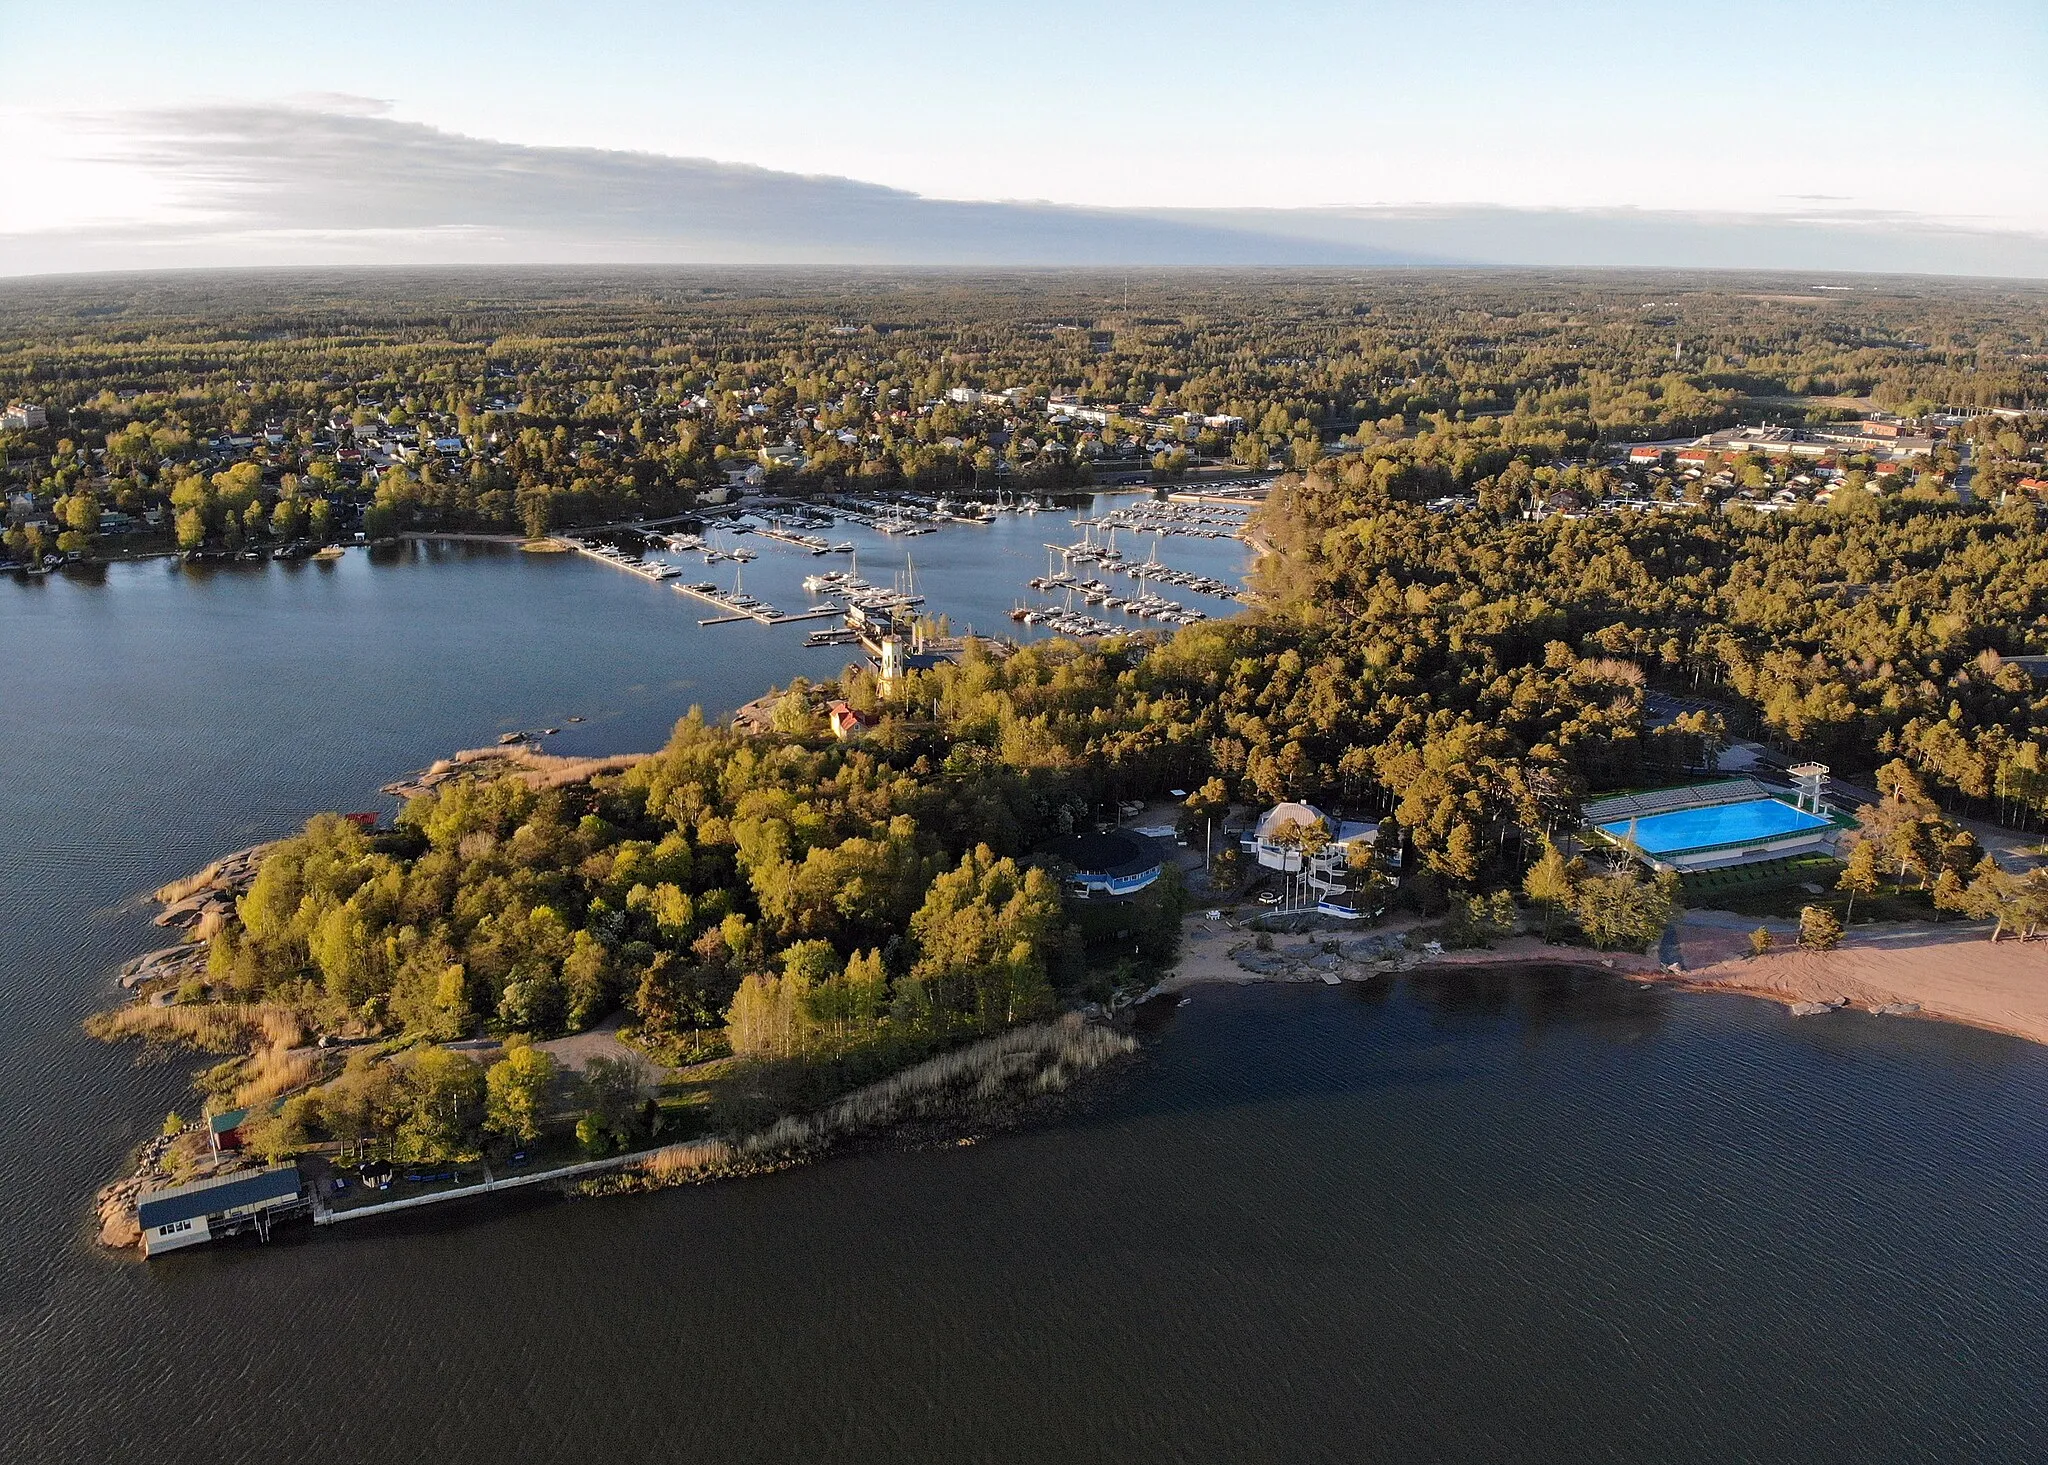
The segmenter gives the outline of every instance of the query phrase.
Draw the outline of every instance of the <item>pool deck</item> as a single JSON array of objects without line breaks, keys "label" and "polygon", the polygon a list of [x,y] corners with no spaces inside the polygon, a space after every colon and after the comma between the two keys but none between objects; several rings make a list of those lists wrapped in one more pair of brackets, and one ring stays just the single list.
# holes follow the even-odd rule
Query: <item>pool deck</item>
[{"label": "pool deck", "polygon": [[[1839,831],[1854,822],[1847,816],[1830,812],[1816,815],[1772,794],[1751,794],[1721,803],[1702,803],[1590,824],[1586,832],[1598,842],[1617,844],[1632,839],[1645,858],[1657,868],[1688,874],[1799,854],[1830,851]],[[1757,819],[1763,805],[1773,806],[1768,821],[1732,837],[1725,837],[1729,829]]]},{"label": "pool deck", "polygon": [[[1599,832],[1617,841],[1632,835],[1644,852],[1653,856],[1697,854],[1720,849],[1754,847],[1768,842],[1809,835],[1836,828],[1834,819],[1802,810],[1775,798],[1751,799],[1721,805],[1679,810],[1597,825]],[[1667,831],[1751,821],[1735,816],[1757,810],[1764,804],[1783,811],[1783,816],[1772,815],[1770,824],[1752,828],[1733,837],[1666,842],[1657,836]]]}]

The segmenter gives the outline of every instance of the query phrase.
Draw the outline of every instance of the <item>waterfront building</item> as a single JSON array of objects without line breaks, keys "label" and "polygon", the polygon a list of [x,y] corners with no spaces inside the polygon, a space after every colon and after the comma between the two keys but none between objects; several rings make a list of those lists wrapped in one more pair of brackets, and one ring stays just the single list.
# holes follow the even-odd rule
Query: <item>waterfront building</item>
[{"label": "waterfront building", "polygon": [[150,1257],[252,1228],[267,1239],[270,1224],[281,1214],[296,1211],[305,1205],[302,1179],[296,1164],[283,1164],[261,1170],[241,1171],[146,1193],[137,1202],[137,1218],[141,1227],[145,1254]]},{"label": "waterfront building", "polygon": [[1239,843],[1243,852],[1264,867],[1298,878],[1289,884],[1303,900],[1289,906],[1306,905],[1322,913],[1348,919],[1379,913],[1359,908],[1352,884],[1354,857],[1377,842],[1377,825],[1331,818],[1313,805],[1291,800],[1268,809]]}]

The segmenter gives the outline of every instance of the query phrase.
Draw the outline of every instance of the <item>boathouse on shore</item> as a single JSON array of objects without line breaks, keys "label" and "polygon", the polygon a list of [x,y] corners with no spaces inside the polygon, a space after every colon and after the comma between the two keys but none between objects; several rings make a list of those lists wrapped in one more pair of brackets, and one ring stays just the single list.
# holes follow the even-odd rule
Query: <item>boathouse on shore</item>
[{"label": "boathouse on shore", "polygon": [[266,1238],[272,1219],[305,1205],[301,1175],[296,1164],[283,1164],[260,1170],[241,1171],[146,1193],[136,1203],[145,1255],[152,1256],[251,1228]]}]

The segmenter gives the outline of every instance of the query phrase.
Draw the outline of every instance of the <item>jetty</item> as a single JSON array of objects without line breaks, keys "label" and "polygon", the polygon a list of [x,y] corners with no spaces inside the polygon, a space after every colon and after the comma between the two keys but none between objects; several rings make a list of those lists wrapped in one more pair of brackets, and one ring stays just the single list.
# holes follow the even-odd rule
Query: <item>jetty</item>
[{"label": "jetty", "polygon": [[837,617],[842,613],[837,607],[811,607],[801,612],[785,613],[738,590],[723,591],[710,582],[677,583],[672,587],[678,592],[717,608],[723,614],[699,620],[700,627],[750,620],[763,625],[774,626]]},{"label": "jetty", "polygon": [[486,1164],[480,1181],[388,1200],[341,1207],[331,1204],[328,1180],[322,1176],[313,1184],[312,1219],[317,1227],[391,1215],[400,1212],[551,1182],[563,1182],[617,1170],[645,1160],[650,1152],[644,1150],[527,1173],[496,1177]]},{"label": "jetty", "polygon": [[818,536],[806,534],[777,526],[770,526],[753,531],[764,537],[795,546],[815,555],[824,555],[834,552],[834,546],[828,541]]},{"label": "jetty", "polygon": [[614,565],[646,579],[656,581],[673,578],[682,573],[676,567],[663,561],[649,561],[613,547],[575,538],[557,541],[592,557]]}]

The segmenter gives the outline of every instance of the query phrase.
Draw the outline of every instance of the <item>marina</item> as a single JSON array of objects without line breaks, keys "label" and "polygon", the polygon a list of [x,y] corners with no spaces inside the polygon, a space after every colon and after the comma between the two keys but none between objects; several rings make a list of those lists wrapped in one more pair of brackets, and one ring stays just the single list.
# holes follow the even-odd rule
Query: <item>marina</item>
[{"label": "marina", "polygon": [[678,583],[673,588],[678,592],[725,611],[724,615],[699,620],[699,626],[726,624],[746,620],[769,626],[781,625],[834,617],[842,614],[838,608],[830,606],[812,607],[800,612],[783,613],[774,606],[741,592],[724,592],[710,582]]},{"label": "marina", "polygon": [[[1073,519],[1081,537],[1069,543],[1039,542],[1047,558],[1044,574],[1024,575],[1028,519],[1046,507],[1030,500],[992,505],[962,505],[943,498],[840,496],[826,506],[781,501],[705,518],[697,532],[618,533],[625,545],[568,535],[561,542],[647,580],[661,582],[714,613],[698,618],[700,628],[841,621],[809,630],[799,644],[809,650],[859,646],[878,659],[882,638],[929,636],[1007,620],[1013,640],[1049,635],[1088,639],[1130,634],[1145,623],[1172,629],[1230,614],[1245,598],[1239,579],[1246,557],[1238,534],[1217,526],[1228,511],[1171,505],[1148,493],[1095,496],[1103,511]],[[1004,562],[1017,564],[1010,582],[1045,596],[1035,603],[1013,600],[989,613],[986,591],[1002,583]],[[687,555],[735,567],[730,586],[686,573],[675,561]],[[939,536],[919,566],[900,541],[919,535]],[[861,554],[897,565],[875,582],[861,573]],[[1188,565],[1189,554],[1209,559],[1225,553],[1234,578],[1224,578],[1222,564]],[[841,552],[847,556],[843,568],[794,569]],[[919,576],[947,588],[936,598],[918,587]],[[1151,536],[1142,559],[1129,536]],[[799,594],[808,602],[801,610],[783,610]],[[1180,564],[1160,557],[1169,542]],[[760,583],[746,590],[741,572]],[[955,589],[956,566],[968,576]]]},{"label": "marina", "polygon": [[613,565],[648,580],[659,581],[673,578],[682,573],[678,568],[663,561],[650,561],[630,552],[591,540],[573,537],[560,537],[557,541],[591,557]]}]

